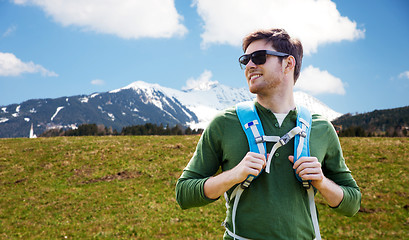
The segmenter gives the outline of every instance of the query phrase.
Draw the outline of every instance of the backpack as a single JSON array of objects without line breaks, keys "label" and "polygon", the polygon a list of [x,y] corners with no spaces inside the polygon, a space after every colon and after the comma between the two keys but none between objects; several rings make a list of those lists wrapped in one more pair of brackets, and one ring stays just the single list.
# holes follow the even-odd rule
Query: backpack
[{"label": "backpack", "polygon": [[[243,102],[236,105],[236,111],[239,119],[248,141],[250,151],[262,154],[266,156],[267,160],[266,168],[265,169],[266,173],[270,173],[270,166],[273,155],[278,148],[288,143],[294,137],[294,163],[302,157],[310,156],[309,141],[312,119],[311,113],[305,107],[297,106],[297,116],[296,127],[295,127],[282,137],[274,136],[265,136],[261,121],[255,108],[254,102],[249,101],[247,102]],[[235,221],[237,208],[241,195],[245,189],[249,187],[252,181],[259,176],[249,175],[246,180],[237,186],[233,191],[229,199],[226,193],[224,194],[226,199],[226,207],[229,207],[228,203],[234,198],[232,213],[233,233],[225,225],[227,233],[235,239],[243,240],[248,239],[239,236],[235,234]],[[314,190],[309,181],[302,180],[297,174],[295,174],[298,180],[302,183],[308,194],[309,204],[316,240],[321,240],[317,216],[314,199]],[[266,142],[275,142],[270,153],[267,159]],[[258,174],[260,175],[262,171]]]}]

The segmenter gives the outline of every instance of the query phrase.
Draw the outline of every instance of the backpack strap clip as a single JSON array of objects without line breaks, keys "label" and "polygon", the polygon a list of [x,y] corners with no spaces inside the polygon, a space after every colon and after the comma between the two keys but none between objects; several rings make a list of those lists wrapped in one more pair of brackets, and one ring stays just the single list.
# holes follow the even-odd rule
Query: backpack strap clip
[{"label": "backpack strap clip", "polygon": [[264,136],[257,136],[256,138],[255,136],[255,141],[257,144],[266,142],[266,139],[265,141]]},{"label": "backpack strap clip", "polygon": [[286,144],[290,141],[292,137],[287,133],[288,134],[286,134],[280,138],[279,142],[281,145],[285,145]]}]

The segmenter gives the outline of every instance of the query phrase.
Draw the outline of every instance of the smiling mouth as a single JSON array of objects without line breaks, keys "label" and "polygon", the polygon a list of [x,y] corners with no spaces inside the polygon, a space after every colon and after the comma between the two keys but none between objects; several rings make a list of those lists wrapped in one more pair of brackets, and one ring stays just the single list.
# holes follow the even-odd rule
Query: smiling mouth
[{"label": "smiling mouth", "polygon": [[262,76],[262,74],[253,74],[255,75],[251,75],[249,79],[251,81]]}]

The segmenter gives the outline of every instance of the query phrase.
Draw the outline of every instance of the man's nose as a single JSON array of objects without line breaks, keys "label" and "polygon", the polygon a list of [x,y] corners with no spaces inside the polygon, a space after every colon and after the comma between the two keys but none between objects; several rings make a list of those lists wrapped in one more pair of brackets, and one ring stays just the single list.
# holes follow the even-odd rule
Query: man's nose
[{"label": "man's nose", "polygon": [[254,68],[258,65],[254,64],[254,62],[250,59],[251,60],[247,63],[246,68],[250,69],[253,68]]}]

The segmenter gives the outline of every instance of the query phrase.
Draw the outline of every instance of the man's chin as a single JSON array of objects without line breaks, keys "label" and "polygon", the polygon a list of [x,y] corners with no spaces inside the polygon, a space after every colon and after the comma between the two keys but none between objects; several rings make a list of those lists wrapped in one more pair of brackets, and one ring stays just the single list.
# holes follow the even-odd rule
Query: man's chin
[{"label": "man's chin", "polygon": [[259,88],[254,86],[249,86],[249,91],[254,94],[257,94],[259,92]]}]

